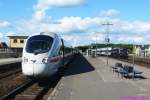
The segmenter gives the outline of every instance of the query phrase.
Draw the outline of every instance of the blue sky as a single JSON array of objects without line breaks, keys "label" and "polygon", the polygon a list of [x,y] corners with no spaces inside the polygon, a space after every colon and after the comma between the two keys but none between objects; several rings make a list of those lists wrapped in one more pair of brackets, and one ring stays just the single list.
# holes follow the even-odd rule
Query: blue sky
[{"label": "blue sky", "polygon": [[[150,0],[138,0],[140,1],[134,0],[0,0],[0,38],[2,42],[7,40],[6,35],[28,35],[42,31],[52,31],[60,33],[65,39],[70,40],[75,39],[73,44],[75,45],[84,44],[88,44],[95,41],[95,36],[99,43],[103,43],[105,36],[105,27],[100,25],[108,21],[114,24],[110,30],[111,42],[116,43],[131,43],[131,41],[137,44],[149,44],[148,38],[150,37],[149,33],[150,31],[150,14],[149,12],[150,8],[149,3],[150,5]],[[52,22],[59,22],[60,24],[56,25]],[[80,39],[84,36],[84,38]],[[125,37],[125,39],[122,38]]]}]

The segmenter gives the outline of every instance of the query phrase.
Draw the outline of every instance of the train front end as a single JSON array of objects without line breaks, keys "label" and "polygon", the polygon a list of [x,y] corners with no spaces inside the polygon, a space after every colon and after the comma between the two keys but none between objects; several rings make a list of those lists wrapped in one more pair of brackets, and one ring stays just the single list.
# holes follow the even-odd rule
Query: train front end
[{"label": "train front end", "polygon": [[35,35],[33,36],[32,36],[28,38],[26,43],[23,49],[22,66],[22,73],[27,76],[32,77],[43,77],[50,76],[54,71],[52,67],[50,71],[49,68],[50,70],[49,66],[51,65],[47,62],[49,57],[49,53],[50,53],[53,42],[53,37],[52,37],[45,35]]}]

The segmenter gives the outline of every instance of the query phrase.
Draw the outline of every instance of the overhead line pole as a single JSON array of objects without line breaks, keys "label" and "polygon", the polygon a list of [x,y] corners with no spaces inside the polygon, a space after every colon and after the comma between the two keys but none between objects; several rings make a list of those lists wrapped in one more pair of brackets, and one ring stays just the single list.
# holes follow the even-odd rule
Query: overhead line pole
[{"label": "overhead line pole", "polygon": [[110,41],[109,36],[109,26],[110,26],[114,25],[108,22],[101,25],[107,26],[106,27],[106,38],[105,39],[107,47],[107,67],[108,65],[108,45]]},{"label": "overhead line pole", "polygon": [[97,34],[95,32],[96,39],[95,37],[96,42],[95,40],[96,44],[95,42],[96,45],[95,46],[95,55],[97,58]]}]

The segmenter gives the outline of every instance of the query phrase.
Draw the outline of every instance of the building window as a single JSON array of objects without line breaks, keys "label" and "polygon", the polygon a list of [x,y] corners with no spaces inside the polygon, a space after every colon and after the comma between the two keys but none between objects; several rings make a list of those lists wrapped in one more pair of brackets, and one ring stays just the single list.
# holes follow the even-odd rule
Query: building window
[{"label": "building window", "polygon": [[20,43],[24,43],[24,40],[20,40]]},{"label": "building window", "polygon": [[15,39],[14,38],[13,43],[17,43],[17,39]]}]

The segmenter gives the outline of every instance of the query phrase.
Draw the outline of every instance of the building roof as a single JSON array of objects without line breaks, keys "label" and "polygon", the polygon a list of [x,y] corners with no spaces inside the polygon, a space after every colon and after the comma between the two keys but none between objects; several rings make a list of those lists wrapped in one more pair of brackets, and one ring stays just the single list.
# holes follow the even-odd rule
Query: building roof
[{"label": "building roof", "polygon": [[17,36],[8,36],[6,37],[13,38],[28,38],[28,36],[19,36],[15,35]]}]

